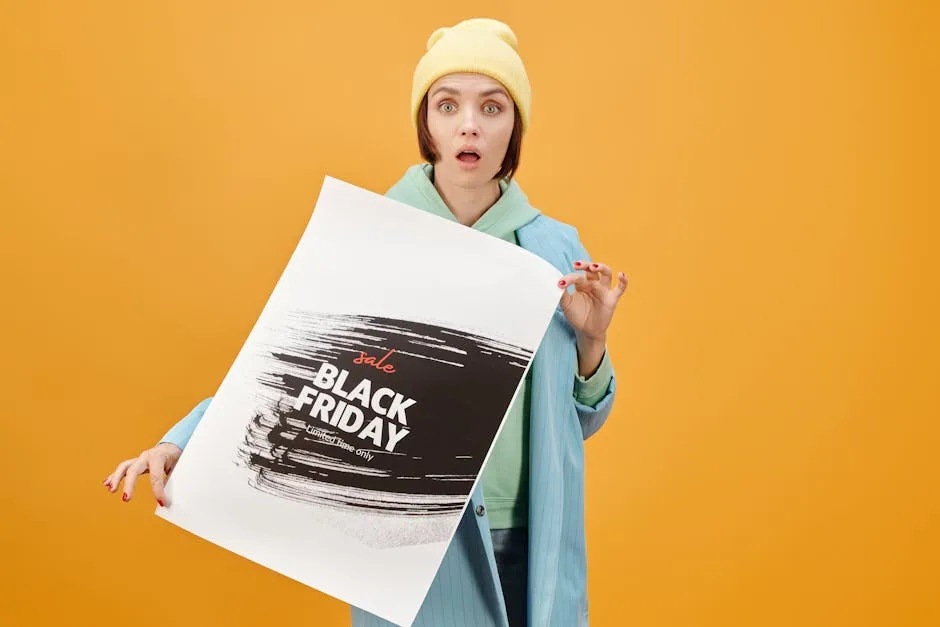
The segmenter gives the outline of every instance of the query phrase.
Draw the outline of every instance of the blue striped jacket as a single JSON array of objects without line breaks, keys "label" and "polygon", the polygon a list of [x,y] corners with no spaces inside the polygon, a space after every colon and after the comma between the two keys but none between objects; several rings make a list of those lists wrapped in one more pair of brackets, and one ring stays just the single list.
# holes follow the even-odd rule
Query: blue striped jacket
[{"label": "blue striped jacket", "polygon": [[[584,441],[602,426],[610,412],[616,390],[616,376],[611,380],[606,396],[593,406],[583,405],[575,400],[574,385],[577,362],[575,335],[559,306],[533,359],[530,408],[529,529],[529,626],[534,627],[584,627],[588,625],[587,580],[583,477]],[[484,510],[482,489],[478,483],[413,625],[417,627],[508,627],[491,540],[489,524]],[[549,262],[562,273],[569,273],[575,260],[591,260],[573,227],[540,214],[517,231],[519,245]],[[212,399],[202,401],[161,439],[184,447]],[[353,606],[352,627],[393,627],[391,623]]]}]

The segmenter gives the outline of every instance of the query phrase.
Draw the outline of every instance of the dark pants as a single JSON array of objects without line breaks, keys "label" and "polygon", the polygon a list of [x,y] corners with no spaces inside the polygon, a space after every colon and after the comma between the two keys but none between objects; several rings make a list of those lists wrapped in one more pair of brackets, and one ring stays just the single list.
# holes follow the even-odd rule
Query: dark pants
[{"label": "dark pants", "polygon": [[510,627],[525,627],[527,620],[527,582],[528,560],[528,534],[526,528],[514,528],[510,529],[492,529],[491,533],[496,563],[505,600]]}]

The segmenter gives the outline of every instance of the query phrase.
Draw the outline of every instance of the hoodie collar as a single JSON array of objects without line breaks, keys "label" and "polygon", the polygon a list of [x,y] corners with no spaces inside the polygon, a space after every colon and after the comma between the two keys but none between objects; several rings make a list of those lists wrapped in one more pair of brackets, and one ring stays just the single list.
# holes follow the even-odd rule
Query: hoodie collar
[{"label": "hoodie collar", "polygon": [[[510,239],[514,232],[539,215],[539,211],[530,205],[526,196],[516,181],[499,181],[500,195],[496,202],[470,227],[474,229],[502,239]],[[449,220],[456,221],[455,217],[445,203],[431,180],[434,168],[430,163],[412,165],[404,175],[389,191],[386,195]]]}]

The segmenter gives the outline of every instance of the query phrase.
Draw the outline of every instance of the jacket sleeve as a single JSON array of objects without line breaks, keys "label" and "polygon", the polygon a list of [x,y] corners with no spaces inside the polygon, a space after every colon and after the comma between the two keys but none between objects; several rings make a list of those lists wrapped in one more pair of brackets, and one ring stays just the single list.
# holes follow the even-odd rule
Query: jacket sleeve
[{"label": "jacket sleeve", "polygon": [[[616,394],[616,377],[609,352],[605,351],[601,364],[598,369],[591,377],[586,379],[575,373],[574,397],[575,405],[585,440],[598,431],[606,421],[611,411]],[[589,263],[593,261],[577,235],[577,231],[572,228],[570,237],[571,241],[573,258],[569,261],[583,260]]]},{"label": "jacket sleeve", "polygon": [[195,406],[188,414],[179,421],[160,439],[159,443],[169,442],[175,445],[184,450],[188,442],[193,433],[209,406],[213,397],[208,397]]},{"label": "jacket sleeve", "polygon": [[578,402],[594,407],[606,396],[613,376],[613,368],[608,349],[604,351],[602,360],[594,374],[589,377],[585,377],[579,373],[576,373],[574,389],[575,397]]},{"label": "jacket sleeve", "polygon": [[579,401],[575,397],[575,405],[585,440],[598,431],[606,421],[610,413],[616,393],[616,379],[612,377],[605,395],[594,405],[588,405]]}]

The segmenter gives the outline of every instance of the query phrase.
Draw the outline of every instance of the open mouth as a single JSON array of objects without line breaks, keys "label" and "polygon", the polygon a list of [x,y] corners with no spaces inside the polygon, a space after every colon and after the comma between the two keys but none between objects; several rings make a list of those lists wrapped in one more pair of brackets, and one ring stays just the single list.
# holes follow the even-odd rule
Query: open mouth
[{"label": "open mouth", "polygon": [[459,161],[470,164],[475,163],[479,161],[481,157],[479,153],[471,149],[459,151],[456,156]]}]

